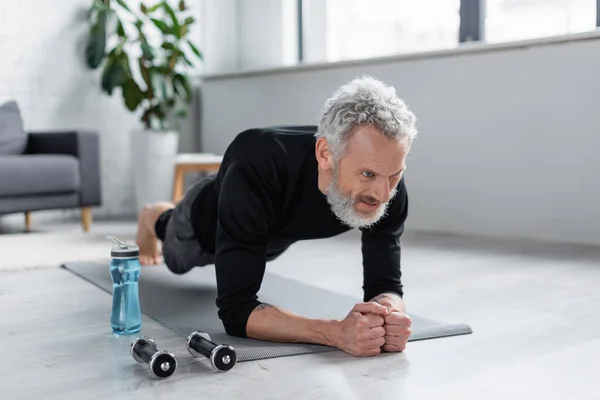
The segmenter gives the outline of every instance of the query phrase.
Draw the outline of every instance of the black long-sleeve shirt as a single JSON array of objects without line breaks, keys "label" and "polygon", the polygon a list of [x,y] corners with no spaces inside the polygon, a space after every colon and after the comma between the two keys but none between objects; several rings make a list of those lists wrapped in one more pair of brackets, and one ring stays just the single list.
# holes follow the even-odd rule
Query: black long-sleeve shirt
[{"label": "black long-sleeve shirt", "polygon": [[[232,335],[245,337],[247,320],[255,307],[261,303],[257,296],[261,285],[267,262],[283,252],[293,243],[300,240],[326,238],[338,235],[350,229],[339,221],[331,210],[325,196],[318,188],[318,173],[315,155],[315,138],[316,126],[287,126],[247,130],[237,135],[225,152],[219,172],[196,198],[191,215],[198,240],[203,249],[214,254],[218,292],[216,302],[226,332]],[[362,230],[363,280],[364,302],[384,292],[394,292],[402,296],[400,260],[401,255],[400,240],[407,214],[408,201],[403,178],[398,185],[398,193],[390,204],[387,214],[372,228]]]}]

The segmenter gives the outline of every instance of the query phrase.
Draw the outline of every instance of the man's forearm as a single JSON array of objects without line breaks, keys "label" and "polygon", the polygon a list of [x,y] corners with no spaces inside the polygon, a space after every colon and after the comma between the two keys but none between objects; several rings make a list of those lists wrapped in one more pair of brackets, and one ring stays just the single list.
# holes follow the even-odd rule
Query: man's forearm
[{"label": "man's forearm", "polygon": [[384,305],[391,305],[395,309],[402,312],[406,312],[405,304],[403,299],[398,293],[390,292],[386,292],[374,297],[371,301],[377,302]]},{"label": "man's forearm", "polygon": [[246,334],[249,338],[273,341],[320,344],[334,347],[337,345],[336,332],[340,321],[332,320],[310,319],[293,313],[287,310],[269,304],[263,303],[256,307],[251,313],[247,323]]}]

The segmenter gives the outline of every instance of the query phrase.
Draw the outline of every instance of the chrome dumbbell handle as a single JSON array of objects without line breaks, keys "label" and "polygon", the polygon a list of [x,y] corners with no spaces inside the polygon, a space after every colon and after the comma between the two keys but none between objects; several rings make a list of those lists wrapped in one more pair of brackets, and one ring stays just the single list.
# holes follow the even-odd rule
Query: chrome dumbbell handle
[{"label": "chrome dumbbell handle", "polygon": [[212,367],[219,371],[227,371],[233,368],[237,361],[237,358],[235,350],[232,346],[224,344],[217,344],[213,342],[208,334],[204,332],[196,331],[189,335],[187,339],[188,349],[191,355],[195,357],[205,357],[210,360]]},{"label": "chrome dumbbell handle", "polygon": [[138,338],[130,345],[130,352],[135,361],[142,363],[147,363],[152,374],[158,378],[166,378],[172,375],[175,371],[177,367],[177,361],[175,356],[170,352],[165,350],[159,351],[155,342],[151,338],[144,336]]}]

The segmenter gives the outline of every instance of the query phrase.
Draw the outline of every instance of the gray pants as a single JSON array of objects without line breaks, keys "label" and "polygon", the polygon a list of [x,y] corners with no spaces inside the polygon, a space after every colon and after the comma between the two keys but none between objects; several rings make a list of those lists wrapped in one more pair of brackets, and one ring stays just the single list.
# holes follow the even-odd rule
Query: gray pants
[{"label": "gray pants", "polygon": [[192,204],[198,193],[204,186],[214,178],[208,177],[196,183],[191,187],[187,191],[181,200],[170,213],[170,216],[166,226],[165,235],[162,245],[163,247],[163,256],[166,264],[169,269],[176,274],[183,274],[189,271],[196,266],[204,266],[214,264],[214,255],[203,250],[194,234],[191,218],[191,210]]}]

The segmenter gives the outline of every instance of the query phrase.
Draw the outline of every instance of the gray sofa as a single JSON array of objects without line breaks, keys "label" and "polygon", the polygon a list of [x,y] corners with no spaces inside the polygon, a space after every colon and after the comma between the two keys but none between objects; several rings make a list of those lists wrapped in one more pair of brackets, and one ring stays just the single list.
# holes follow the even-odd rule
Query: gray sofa
[{"label": "gray sofa", "polygon": [[31,227],[31,211],[80,208],[83,230],[89,231],[92,219],[91,207],[101,205],[100,152],[98,133],[91,131],[44,131],[26,132],[17,103],[13,101],[0,105],[0,215],[19,213],[24,213],[27,229]]}]

